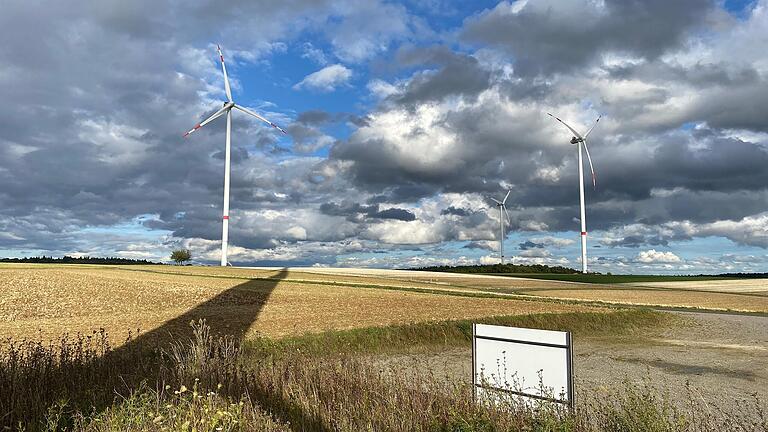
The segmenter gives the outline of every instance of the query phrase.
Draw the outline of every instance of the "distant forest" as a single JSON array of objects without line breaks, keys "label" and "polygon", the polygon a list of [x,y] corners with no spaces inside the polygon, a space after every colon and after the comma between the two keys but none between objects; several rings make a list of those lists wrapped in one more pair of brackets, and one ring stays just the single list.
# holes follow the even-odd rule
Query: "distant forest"
[{"label": "distant forest", "polygon": [[10,258],[0,258],[0,262],[5,263],[42,263],[65,264],[98,264],[121,265],[162,265],[160,263],[144,260],[131,259],[115,257],[76,257],[66,256],[58,258],[42,256],[40,257]]},{"label": "distant forest", "polygon": [[535,265],[493,264],[495,265],[452,266],[438,266],[418,268],[412,270],[427,271],[447,272],[468,273],[545,273],[568,274],[576,274],[581,272],[571,268],[559,266]]},{"label": "distant forest", "polygon": [[747,279],[756,278],[768,278],[768,273],[724,273],[716,275],[718,276],[732,278],[743,278]]}]

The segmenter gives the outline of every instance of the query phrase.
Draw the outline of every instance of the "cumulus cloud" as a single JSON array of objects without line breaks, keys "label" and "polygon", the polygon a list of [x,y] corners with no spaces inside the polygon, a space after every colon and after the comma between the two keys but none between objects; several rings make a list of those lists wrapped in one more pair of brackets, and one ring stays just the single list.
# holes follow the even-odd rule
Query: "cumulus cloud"
[{"label": "cumulus cloud", "polygon": [[649,264],[654,263],[678,263],[682,260],[678,256],[671,252],[657,251],[654,249],[638,252],[637,261],[641,263]]},{"label": "cumulus cloud", "polygon": [[352,71],[348,68],[340,64],[334,64],[323,68],[306,76],[302,81],[292,86],[296,90],[306,89],[324,92],[329,92],[334,90],[338,87],[347,83],[352,76]]}]

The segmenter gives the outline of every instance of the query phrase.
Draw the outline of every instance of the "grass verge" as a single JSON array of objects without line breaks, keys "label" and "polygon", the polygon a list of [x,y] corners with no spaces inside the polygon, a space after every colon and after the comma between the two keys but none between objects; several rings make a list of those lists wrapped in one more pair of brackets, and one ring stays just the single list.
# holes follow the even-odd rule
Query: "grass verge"
[{"label": "grass verge", "polygon": [[538,314],[488,317],[474,320],[457,320],[345,330],[337,330],[280,339],[258,338],[245,341],[244,348],[255,355],[278,355],[284,352],[299,352],[315,355],[324,355],[338,353],[375,353],[394,352],[418,348],[425,349],[445,348],[468,345],[471,341],[473,322],[496,325],[570,331],[576,336],[622,335],[636,329],[660,326],[676,318],[668,314],[647,309],[636,309],[602,313],[585,312],[550,314]]}]

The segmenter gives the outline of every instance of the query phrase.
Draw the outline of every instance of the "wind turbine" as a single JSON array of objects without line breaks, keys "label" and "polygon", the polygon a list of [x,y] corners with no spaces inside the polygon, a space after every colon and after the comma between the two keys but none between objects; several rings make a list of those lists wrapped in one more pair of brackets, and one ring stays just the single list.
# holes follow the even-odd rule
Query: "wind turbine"
[{"label": "wind turbine", "polygon": [[578,145],[578,157],[579,189],[580,198],[581,248],[582,273],[587,273],[587,248],[586,243],[587,237],[584,190],[582,149],[582,145],[586,153],[589,164],[592,177],[593,187],[596,187],[596,178],[587,144],[587,139],[600,120],[601,116],[598,117],[594,124],[583,136],[573,128],[559,118],[550,113],[546,113],[569,129],[574,134],[569,143]]},{"label": "wind turbine", "polygon": [[501,264],[504,264],[504,255],[503,251],[504,235],[504,216],[506,216],[507,222],[512,223],[507,212],[505,203],[511,191],[508,191],[506,195],[502,201],[499,201],[491,197],[489,198],[494,201],[499,209],[500,215],[500,231],[501,235],[500,240],[500,254]]},{"label": "wind turbine", "polygon": [[221,266],[228,265],[227,257],[228,237],[229,205],[230,173],[230,157],[231,117],[233,108],[241,111],[266,123],[286,135],[285,131],[265,118],[239,105],[235,104],[233,100],[223,55],[220,46],[216,45],[221,63],[224,80],[225,90],[227,101],[223,103],[223,107],[205,120],[195,126],[183,135],[186,137],[212,121],[226,114],[225,168],[224,181],[224,195],[222,225],[222,243]]}]

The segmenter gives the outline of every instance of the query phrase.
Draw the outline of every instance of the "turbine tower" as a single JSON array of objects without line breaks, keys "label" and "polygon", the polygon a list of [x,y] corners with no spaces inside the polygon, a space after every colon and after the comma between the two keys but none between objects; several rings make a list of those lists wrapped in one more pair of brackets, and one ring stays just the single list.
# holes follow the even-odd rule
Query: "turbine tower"
[{"label": "turbine tower", "polygon": [[220,59],[224,80],[225,90],[227,101],[223,103],[223,107],[205,120],[195,126],[183,135],[186,137],[212,121],[226,114],[225,164],[224,183],[224,195],[222,225],[222,243],[221,266],[228,265],[227,257],[228,239],[229,205],[230,173],[230,153],[231,131],[231,117],[233,108],[239,110],[264,122],[286,135],[286,132],[279,127],[265,118],[239,105],[235,104],[233,100],[223,55],[220,46],[216,45]]},{"label": "turbine tower", "polygon": [[587,156],[592,177],[593,187],[596,187],[596,178],[587,144],[587,139],[600,120],[601,116],[598,117],[594,124],[583,136],[574,129],[559,118],[550,113],[546,113],[569,129],[574,135],[569,142],[578,146],[578,161],[579,183],[580,206],[581,240],[581,251],[582,273],[587,273],[587,245],[586,247],[587,235],[585,209],[583,170],[582,145]]},{"label": "turbine tower", "polygon": [[490,199],[494,201],[499,209],[500,216],[499,220],[500,224],[500,232],[501,236],[499,241],[500,245],[500,260],[501,264],[504,264],[504,254],[503,250],[504,236],[504,217],[506,215],[507,223],[511,223],[509,216],[507,212],[505,203],[511,191],[508,191],[506,195],[502,201],[499,201],[491,197]]}]

